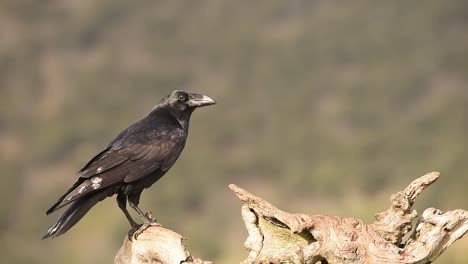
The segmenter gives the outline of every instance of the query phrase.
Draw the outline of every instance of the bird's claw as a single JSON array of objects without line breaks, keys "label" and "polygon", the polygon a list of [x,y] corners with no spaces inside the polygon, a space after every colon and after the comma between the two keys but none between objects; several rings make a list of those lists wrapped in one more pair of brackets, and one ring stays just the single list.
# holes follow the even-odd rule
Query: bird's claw
[{"label": "bird's claw", "polygon": [[137,232],[142,225],[134,225],[136,226],[132,226],[132,227],[128,232],[128,239],[131,241],[133,241],[134,234]]},{"label": "bird's claw", "polygon": [[143,219],[143,224],[133,226],[131,230],[128,233],[128,237],[130,241],[133,241],[133,237],[136,241],[137,240],[139,235],[140,235],[147,229],[151,226],[161,226],[161,224],[157,222],[156,217],[155,219],[153,215],[149,210],[142,219]]},{"label": "bird's claw", "polygon": [[150,221],[152,222],[146,222],[143,224],[138,226],[136,229],[132,228],[129,233],[130,239],[132,242],[134,237],[135,240],[137,240],[139,235],[140,235],[151,226],[160,226],[162,225],[155,221]]}]

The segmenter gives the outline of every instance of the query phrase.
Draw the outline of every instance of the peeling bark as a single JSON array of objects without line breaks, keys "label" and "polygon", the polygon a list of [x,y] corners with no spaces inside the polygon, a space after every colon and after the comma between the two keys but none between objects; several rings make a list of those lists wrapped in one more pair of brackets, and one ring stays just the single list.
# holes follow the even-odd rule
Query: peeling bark
[{"label": "peeling bark", "polygon": [[[468,230],[468,212],[464,210],[455,210],[444,213],[438,209],[430,208],[424,211],[417,223],[416,228],[412,230],[412,221],[419,215],[412,208],[416,198],[423,190],[438,179],[440,173],[432,172],[421,177],[412,182],[406,189],[391,196],[392,205],[387,211],[376,214],[374,223],[367,225],[358,219],[321,215],[292,214],[282,211],[260,198],[235,185],[229,186],[244,204],[242,208],[242,215],[249,235],[244,245],[250,252],[243,264],[258,263],[315,263],[319,261],[323,263],[411,264],[432,263],[454,242],[464,236]],[[403,237],[410,233],[410,238],[403,242]]]}]

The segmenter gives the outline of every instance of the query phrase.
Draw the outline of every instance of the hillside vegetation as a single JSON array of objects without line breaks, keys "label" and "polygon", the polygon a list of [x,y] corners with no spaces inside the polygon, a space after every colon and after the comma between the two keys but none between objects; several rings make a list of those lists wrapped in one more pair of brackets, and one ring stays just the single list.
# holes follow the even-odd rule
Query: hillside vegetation
[{"label": "hillside vegetation", "polygon": [[[49,241],[40,241],[41,236],[58,215],[45,216],[45,211],[75,179],[75,172],[120,131],[146,114],[161,98],[175,88],[205,93],[215,98],[218,105],[194,112],[187,146],[178,162],[164,178],[144,193],[140,207],[152,211],[161,223],[189,238],[188,243],[195,255],[221,263],[237,263],[246,256],[241,244],[246,237],[240,214],[240,204],[226,187],[230,183],[238,184],[291,212],[337,214],[372,220],[373,213],[387,209],[389,194],[401,189],[415,178],[433,170],[442,171],[441,179],[422,196],[417,204],[420,208],[432,206],[442,209],[468,208],[467,188],[468,184],[468,2],[460,0],[396,1],[321,1],[247,1],[191,0],[179,1],[65,0],[22,1],[8,0],[0,2],[0,166],[2,202],[0,206],[0,254],[4,263],[110,263],[129,227],[112,197],[98,205],[79,224],[63,237]],[[438,263],[468,263],[467,238],[454,245]],[[359,208],[349,206],[357,201]]]}]

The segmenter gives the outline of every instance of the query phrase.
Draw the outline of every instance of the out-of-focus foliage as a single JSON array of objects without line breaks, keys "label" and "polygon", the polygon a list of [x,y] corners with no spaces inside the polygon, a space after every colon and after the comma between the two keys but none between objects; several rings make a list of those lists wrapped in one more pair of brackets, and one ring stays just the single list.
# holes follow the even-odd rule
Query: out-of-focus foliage
[{"label": "out-of-focus foliage", "polygon": [[[372,214],[387,208],[389,194],[401,189],[413,179],[431,170],[442,170],[442,178],[421,196],[417,207],[434,206],[443,209],[468,208],[466,189],[468,185],[468,2],[463,0],[395,1],[332,1],[328,0],[280,1],[245,1],[187,0],[183,1],[59,0],[27,1],[8,0],[0,2],[0,109],[1,241],[0,254],[4,263],[110,263],[129,226],[112,198],[101,203],[66,235],[55,240],[39,241],[41,235],[58,215],[44,217],[45,210],[74,180],[74,172],[121,130],[144,115],[165,95],[174,89],[186,89],[205,93],[217,99],[218,105],[195,112],[186,149],[172,171],[143,195],[141,207],[152,210],[162,224],[185,235],[194,254],[221,263],[237,263],[246,255],[241,246],[246,236],[240,217],[240,204],[227,189],[227,183],[236,183],[289,211],[346,215],[372,220]],[[438,263],[468,263],[467,238],[454,245]]]}]

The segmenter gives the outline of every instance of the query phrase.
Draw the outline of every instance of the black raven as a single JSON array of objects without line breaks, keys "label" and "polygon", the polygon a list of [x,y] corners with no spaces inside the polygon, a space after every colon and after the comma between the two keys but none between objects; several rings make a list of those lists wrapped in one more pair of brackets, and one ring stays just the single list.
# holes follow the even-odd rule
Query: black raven
[{"label": "black raven", "polygon": [[190,117],[195,108],[215,104],[213,99],[205,95],[190,93],[183,91],[174,91],[164,98],[146,117],[132,125],[120,133],[108,146],[89,161],[78,173],[79,178],[76,182],[45,214],[49,214],[67,205],[71,204],[55,224],[50,227],[43,238],[56,237],[63,234],[73,226],[97,203],[110,196],[117,194],[116,201],[135,231],[139,226],[132,218],[126,208],[127,199],[129,204],[142,218],[145,225],[151,224],[154,220],[146,215],[138,206],[141,194],[144,189],[149,187],[163,176],[177,160],[185,145],[189,127]]}]

